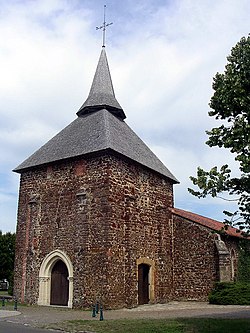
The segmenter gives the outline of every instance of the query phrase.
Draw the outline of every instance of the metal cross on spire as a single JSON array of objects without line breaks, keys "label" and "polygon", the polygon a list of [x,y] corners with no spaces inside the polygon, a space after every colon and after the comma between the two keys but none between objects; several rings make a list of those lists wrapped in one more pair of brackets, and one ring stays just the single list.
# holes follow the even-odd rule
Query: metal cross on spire
[{"label": "metal cross on spire", "polygon": [[96,27],[96,30],[101,30],[102,28],[103,34],[103,45],[101,46],[105,47],[105,42],[106,32],[106,28],[111,25],[113,24],[113,22],[109,23],[106,23],[106,5],[104,5],[104,19],[103,23],[100,27]]}]

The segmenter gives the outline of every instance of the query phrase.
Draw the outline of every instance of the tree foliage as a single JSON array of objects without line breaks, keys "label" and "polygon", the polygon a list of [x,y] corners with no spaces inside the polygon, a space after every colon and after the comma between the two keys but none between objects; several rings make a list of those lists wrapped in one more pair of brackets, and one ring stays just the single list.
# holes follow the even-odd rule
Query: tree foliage
[{"label": "tree foliage", "polygon": [[3,235],[1,230],[0,232],[0,280],[5,279],[9,281],[11,288],[13,285],[13,275],[14,267],[15,247],[15,234],[9,232]]},{"label": "tree foliage", "polygon": [[234,212],[223,211],[228,216],[225,220],[226,224],[236,225],[242,230],[245,226],[250,233],[250,34],[248,37],[244,37],[232,48],[231,53],[227,58],[228,61],[223,74],[217,73],[213,80],[213,84],[214,94],[211,98],[210,103],[211,110],[208,115],[220,121],[220,125],[206,132],[209,138],[206,144],[212,147],[216,146],[222,148],[227,148],[233,153],[239,166],[239,177],[232,176],[231,170],[228,165],[223,165],[219,168],[215,165],[210,171],[206,171],[199,167],[197,170],[197,177],[190,177],[194,185],[198,186],[199,190],[188,189],[190,193],[202,199],[208,195],[215,197],[220,197],[225,192],[235,200],[238,204],[238,210]]},{"label": "tree foliage", "polygon": [[239,245],[240,245],[239,249],[240,248],[238,261],[238,265],[237,280],[240,282],[244,282],[250,284],[250,242],[247,240],[241,240]]}]

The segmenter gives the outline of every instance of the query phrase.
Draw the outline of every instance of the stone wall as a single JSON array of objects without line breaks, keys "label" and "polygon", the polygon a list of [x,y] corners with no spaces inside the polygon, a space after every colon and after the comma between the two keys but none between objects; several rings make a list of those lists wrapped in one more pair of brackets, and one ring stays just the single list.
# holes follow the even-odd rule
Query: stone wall
[{"label": "stone wall", "polygon": [[[174,254],[173,271],[174,288],[173,289],[173,298],[179,300],[185,299],[196,300],[207,300],[208,295],[216,281],[233,281],[237,274],[238,250],[238,240],[234,237],[224,236],[220,236],[209,229],[203,226],[181,217],[173,215],[173,221],[174,225],[173,250]],[[219,238],[223,248],[219,249],[218,244]],[[232,254],[235,256],[233,259]]]},{"label": "stone wall", "polygon": [[142,258],[151,260],[154,264],[154,296],[151,301],[164,301],[169,299],[172,287],[171,282],[172,261],[171,254],[171,216],[166,209],[173,204],[172,184],[155,173],[120,157],[110,154],[104,154],[77,159],[37,168],[32,171],[23,172],[21,176],[18,216],[15,273],[15,293],[18,299],[24,302],[33,304],[37,303],[39,291],[39,270],[46,255],[55,250],[63,251],[71,260],[73,267],[73,307],[88,307],[92,302],[101,297],[106,307],[137,306],[137,259]]},{"label": "stone wall", "polygon": [[173,273],[174,287],[174,291],[173,298],[179,299],[206,300],[209,292],[213,286],[214,282],[218,280],[218,256],[215,245],[214,239],[214,235],[207,229],[183,218],[174,215],[174,269]]},{"label": "stone wall", "polygon": [[229,258],[227,259],[228,267],[229,265],[228,272],[228,276],[227,280],[230,281],[236,281],[237,279],[237,273],[239,254],[239,246],[240,238],[235,238],[237,237],[232,238],[225,235],[223,236],[222,234],[221,238],[224,242],[226,247],[227,247],[229,255]]},{"label": "stone wall", "polygon": [[[27,303],[36,304],[39,296],[39,270],[46,256],[56,250],[65,254],[72,264],[73,296],[72,307],[88,307],[97,299],[101,299],[106,308],[132,307],[138,305],[138,265],[143,263],[150,266],[150,302],[164,302],[174,299],[190,299],[205,300],[214,283],[221,278],[232,280],[237,276],[238,246],[238,239],[221,236],[227,251],[226,257],[220,256],[216,244],[218,237],[207,228],[178,216],[173,216],[168,208],[173,206],[173,191],[171,182],[156,173],[149,170],[122,157],[108,152],[37,168],[32,171],[23,172],[21,176],[18,216],[15,273],[15,293],[18,299]],[[45,291],[40,299],[46,299]],[[47,281],[47,277],[43,277],[43,281]]]},{"label": "stone wall", "polygon": [[[170,227],[171,216],[168,212],[167,208],[173,205],[173,200],[172,185],[161,177],[128,161],[126,163],[120,159],[114,159],[110,169],[110,194],[109,198],[111,210],[110,223],[111,228],[110,233],[112,241],[112,246],[109,261],[109,270],[111,274],[111,279],[118,280],[123,278],[119,271],[122,266],[124,273],[124,280],[117,283],[124,285],[124,293],[123,298],[126,306],[130,307],[138,304],[137,271],[137,267],[136,260],[140,258],[150,259],[154,264],[154,295],[151,300],[153,302],[165,301],[170,298],[171,288],[171,278],[172,262],[170,250],[171,246]],[[117,302],[117,298],[116,293],[112,293],[113,302]]]}]

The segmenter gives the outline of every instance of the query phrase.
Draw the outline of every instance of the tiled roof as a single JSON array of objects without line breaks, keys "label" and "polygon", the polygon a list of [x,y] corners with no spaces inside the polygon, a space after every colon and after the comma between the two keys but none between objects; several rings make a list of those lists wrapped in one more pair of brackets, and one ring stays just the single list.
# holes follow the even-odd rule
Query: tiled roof
[{"label": "tiled roof", "polygon": [[108,111],[104,109],[87,115],[83,117],[79,117],[65,128],[16,168],[13,171],[20,172],[41,165],[65,159],[105,150],[110,149],[127,157],[132,160],[137,162],[171,179],[175,183],[179,182],[174,176],[138,136],[132,130],[125,122]]},{"label": "tiled roof", "polygon": [[[209,218],[190,212],[181,209],[175,208],[170,208],[171,212],[175,215],[179,216],[208,228],[215,231],[221,231],[223,227],[225,227],[224,223],[217,221],[213,219]],[[238,237],[240,238],[244,238],[241,234],[238,229],[232,227],[228,227],[228,229],[224,231],[230,236]]]}]

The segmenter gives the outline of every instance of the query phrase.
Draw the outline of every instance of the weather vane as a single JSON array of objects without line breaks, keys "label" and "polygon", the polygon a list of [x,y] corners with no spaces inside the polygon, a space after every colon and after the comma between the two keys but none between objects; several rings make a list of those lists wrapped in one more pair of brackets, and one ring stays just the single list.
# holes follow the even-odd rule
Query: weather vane
[{"label": "weather vane", "polygon": [[109,23],[106,23],[106,5],[104,5],[104,19],[103,23],[100,27],[96,27],[96,30],[101,30],[102,28],[103,34],[103,47],[105,47],[106,28],[111,25],[113,24],[113,22]]}]

